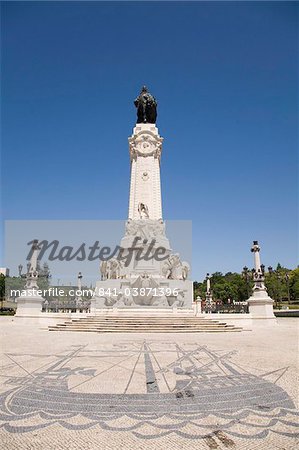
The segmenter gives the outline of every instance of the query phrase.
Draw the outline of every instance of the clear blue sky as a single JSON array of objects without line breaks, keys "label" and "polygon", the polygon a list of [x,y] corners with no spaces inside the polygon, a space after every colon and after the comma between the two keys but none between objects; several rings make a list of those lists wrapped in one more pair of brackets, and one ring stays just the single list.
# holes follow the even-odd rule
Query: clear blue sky
[{"label": "clear blue sky", "polygon": [[100,2],[2,2],[2,109],[3,219],[125,219],[127,215],[130,171],[127,140],[135,123],[134,99],[144,83],[159,101],[157,126],[164,140],[161,171],[164,219],[191,219],[193,223],[193,279],[201,280],[207,271],[240,271],[245,264],[252,267],[251,240],[258,239],[262,246],[263,262],[267,265],[280,263],[289,267],[297,266],[297,216],[298,26],[298,4],[294,2],[192,2],[188,3]]}]

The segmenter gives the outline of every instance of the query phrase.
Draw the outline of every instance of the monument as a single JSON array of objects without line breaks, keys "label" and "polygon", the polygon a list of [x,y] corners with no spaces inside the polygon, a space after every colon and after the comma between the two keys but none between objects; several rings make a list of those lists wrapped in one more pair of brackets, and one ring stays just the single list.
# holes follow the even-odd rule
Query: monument
[{"label": "monument", "polygon": [[38,240],[34,240],[32,244],[31,251],[31,258],[28,264],[28,268],[26,276],[26,283],[24,288],[22,291],[20,296],[16,299],[17,303],[17,307],[16,316],[27,317],[25,316],[33,317],[37,316],[41,313],[43,304],[45,300],[40,294],[39,289],[37,282],[39,277],[38,266],[38,256],[40,251],[39,242]]},{"label": "monument", "polygon": [[162,212],[160,169],[163,139],[160,135],[156,125],[157,111],[157,101],[149,92],[144,86],[134,102],[137,112],[137,122],[129,139],[129,150],[131,169],[128,218],[125,228],[125,234],[120,243],[121,252],[117,257],[101,262],[100,266],[101,280],[96,283],[95,295],[92,300],[91,312],[119,308],[165,308],[169,310],[191,310],[193,298],[193,282],[187,279],[190,269],[189,263],[182,261],[179,254],[172,251],[166,232]]},{"label": "monument", "polygon": [[253,274],[254,285],[252,293],[248,300],[249,310],[252,318],[267,319],[272,319],[276,320],[275,316],[273,312],[273,305],[274,301],[269,296],[265,285],[264,266],[261,265],[260,256],[260,247],[257,241],[253,241],[253,246],[251,247],[251,251],[254,255],[254,260],[255,266]]},{"label": "monument", "polygon": [[205,303],[207,312],[210,313],[212,312],[213,302],[213,300],[211,288],[210,274],[208,272],[206,278],[207,283],[206,292]]},{"label": "monument", "polygon": [[76,312],[80,312],[80,311],[82,308],[83,303],[82,294],[82,279],[83,277],[81,272],[79,272],[77,278],[77,294],[75,300],[76,308]]}]

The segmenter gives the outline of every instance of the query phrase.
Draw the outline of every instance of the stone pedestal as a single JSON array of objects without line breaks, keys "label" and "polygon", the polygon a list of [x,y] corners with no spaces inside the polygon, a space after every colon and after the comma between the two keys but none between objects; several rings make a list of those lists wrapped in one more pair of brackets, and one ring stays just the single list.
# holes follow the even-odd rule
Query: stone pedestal
[{"label": "stone pedestal", "polygon": [[265,290],[260,291],[254,291],[251,297],[248,299],[249,311],[252,317],[252,318],[267,319],[272,319],[276,320],[273,310],[273,300],[270,298]]},{"label": "stone pedestal", "polygon": [[176,308],[179,310],[188,309],[192,310],[193,288],[193,283],[189,280],[174,280],[162,278],[152,278],[148,276],[138,276],[140,277],[113,280],[99,281],[96,283],[95,294],[92,300],[91,308],[91,312],[94,312],[109,308],[117,308],[134,309],[138,308],[169,309]]},{"label": "stone pedestal", "polygon": [[199,295],[196,299],[195,306],[195,313],[196,317],[197,315],[201,315],[202,313],[202,300],[200,296]]},{"label": "stone pedestal", "polygon": [[45,299],[40,295],[40,291],[37,282],[39,275],[37,268],[38,266],[38,257],[40,250],[39,244],[38,240],[33,240],[31,251],[31,257],[28,269],[26,276],[26,284],[24,289],[21,294],[17,299],[17,306],[16,317],[36,317],[40,315],[42,311],[42,306]]},{"label": "stone pedestal", "polygon": [[35,289],[26,289],[21,296],[17,298],[17,306],[16,317],[35,317],[40,315],[42,311],[42,307],[44,300],[43,296],[38,295],[38,291]]}]

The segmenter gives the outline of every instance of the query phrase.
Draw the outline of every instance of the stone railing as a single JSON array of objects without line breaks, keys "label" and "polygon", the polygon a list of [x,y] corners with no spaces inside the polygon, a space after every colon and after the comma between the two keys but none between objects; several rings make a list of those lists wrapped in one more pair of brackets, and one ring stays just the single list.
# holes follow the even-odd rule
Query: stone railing
[{"label": "stone railing", "polygon": [[249,312],[248,302],[233,302],[235,303],[225,304],[217,304],[215,303],[211,305],[207,305],[203,306],[202,311],[204,313],[213,313],[232,314],[236,313],[240,314],[241,313],[245,314]]},{"label": "stone railing", "polygon": [[45,313],[90,313],[91,301],[86,300],[80,301],[73,300],[69,301],[64,301],[54,300],[50,301],[46,300],[43,303],[42,312]]}]

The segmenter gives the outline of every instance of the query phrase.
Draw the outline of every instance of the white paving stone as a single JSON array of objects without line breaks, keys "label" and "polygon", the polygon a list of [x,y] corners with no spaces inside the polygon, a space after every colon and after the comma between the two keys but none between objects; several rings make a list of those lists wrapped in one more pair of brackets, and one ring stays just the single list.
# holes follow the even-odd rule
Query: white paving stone
[{"label": "white paving stone", "polygon": [[5,449],[165,449],[296,449],[298,428],[298,394],[296,377],[298,369],[298,320],[294,318],[280,318],[276,327],[233,334],[126,334],[50,333],[42,326],[3,316],[0,320],[1,331],[0,410],[0,439]]}]

